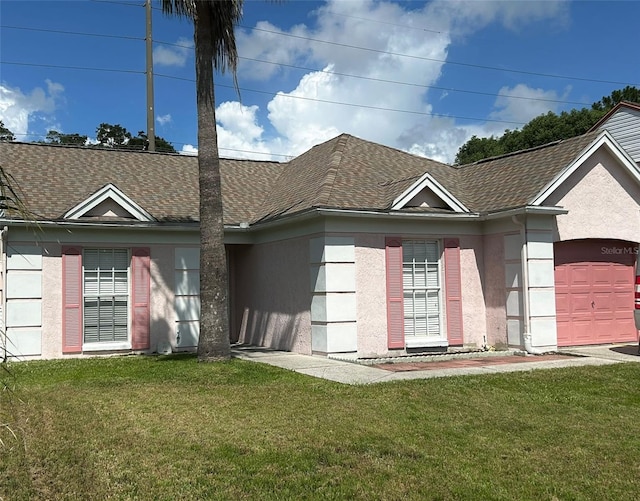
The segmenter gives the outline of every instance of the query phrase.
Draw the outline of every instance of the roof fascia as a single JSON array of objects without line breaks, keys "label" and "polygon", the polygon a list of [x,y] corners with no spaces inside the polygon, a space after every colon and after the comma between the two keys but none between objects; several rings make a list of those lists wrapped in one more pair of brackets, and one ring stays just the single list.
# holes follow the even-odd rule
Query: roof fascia
[{"label": "roof fascia", "polygon": [[491,220],[520,215],[543,215],[553,216],[566,214],[570,211],[561,207],[555,206],[551,207],[541,206],[534,206],[529,205],[521,207],[515,208],[493,212],[482,215],[482,220]]},{"label": "roof fascia", "polygon": [[109,198],[132,215],[137,220],[143,222],[154,222],[155,218],[127,196],[113,184],[109,183],[65,213],[63,217],[67,219],[77,220],[91,210]]},{"label": "roof fascia", "polygon": [[529,205],[539,206],[554,192],[589,158],[599,149],[604,146],[620,163],[636,181],[640,186],[640,168],[612,137],[608,131],[605,130],[588,146],[566,167],[533,198]]},{"label": "roof fascia", "polygon": [[198,231],[199,227],[199,222],[187,222],[165,223],[154,221],[134,223],[108,222],[101,222],[74,220],[59,221],[57,220],[31,220],[4,218],[0,218],[0,225],[33,227],[37,229],[51,227],[87,228],[104,230],[110,228],[132,230],[150,229],[154,230],[187,231]]},{"label": "roof fascia", "polygon": [[439,183],[427,172],[424,174],[413,184],[393,201],[391,209],[396,210],[404,208],[406,204],[421,192],[424,188],[428,188],[441,199],[455,212],[460,213],[464,212],[469,213],[469,209],[467,208]]}]

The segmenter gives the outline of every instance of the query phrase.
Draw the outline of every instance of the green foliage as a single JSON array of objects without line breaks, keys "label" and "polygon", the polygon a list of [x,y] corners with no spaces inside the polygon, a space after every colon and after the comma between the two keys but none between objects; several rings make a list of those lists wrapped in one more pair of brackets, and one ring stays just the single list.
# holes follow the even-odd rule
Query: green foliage
[{"label": "green foliage", "polygon": [[4,124],[2,120],[0,120],[0,141],[15,141],[15,136],[12,131],[7,128]]},{"label": "green foliage", "polygon": [[[147,134],[143,131],[139,131],[137,136],[132,138],[128,141],[127,146],[133,149],[147,150],[148,146],[148,138]],[[155,136],[155,151],[159,152],[172,153],[177,153],[177,152],[171,143],[159,136]]]},{"label": "green foliage", "polygon": [[610,96],[605,96],[599,101],[592,104],[592,109],[605,112],[611,109],[618,103],[622,101],[640,103],[640,89],[632,86],[627,86],[623,89],[613,91]]},{"label": "green foliage", "polygon": [[611,109],[620,101],[640,102],[640,89],[628,86],[621,90],[617,90],[593,104],[591,108],[574,109],[557,114],[549,112],[533,119],[520,130],[506,130],[501,137],[480,138],[474,136],[460,147],[455,159],[455,165],[462,165],[478,161],[487,158],[534,147],[584,134],[594,125]]},{"label": "green foliage", "polygon": [[88,136],[75,133],[71,134],[66,134],[59,132],[55,130],[50,130],[47,134],[45,142],[50,144],[71,145],[82,146],[86,144],[88,139]]},{"label": "green foliage", "polygon": [[[0,499],[266,499],[371,499],[514,500],[561,499],[636,500],[640,482],[636,467],[640,464],[640,436],[638,432],[640,363],[476,376],[465,376],[358,386],[343,385],[256,363],[235,360],[220,364],[198,364],[194,356],[164,357],[134,357],[13,363],[23,402],[15,405],[15,414],[26,448],[9,436],[13,449],[0,451]],[[0,422],[6,422],[7,408],[0,406]]]},{"label": "green foliage", "polygon": [[117,147],[125,145],[132,137],[131,133],[128,132],[127,129],[118,124],[113,125],[106,123],[101,123],[96,130],[96,136],[99,146],[106,147]]},{"label": "green foliage", "polygon": [[[119,124],[114,125],[106,123],[101,123],[96,130],[96,137],[98,141],[97,147],[105,147],[122,149],[141,150],[148,150],[148,137],[144,131],[139,131],[137,136],[133,136],[127,129]],[[161,152],[177,153],[172,144],[160,136],[156,136],[155,141],[156,147],[156,151]]]}]

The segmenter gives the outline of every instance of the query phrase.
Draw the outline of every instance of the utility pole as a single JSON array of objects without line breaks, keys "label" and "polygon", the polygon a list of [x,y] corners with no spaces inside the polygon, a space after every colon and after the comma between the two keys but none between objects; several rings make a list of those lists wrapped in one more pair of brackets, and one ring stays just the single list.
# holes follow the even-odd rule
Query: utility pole
[{"label": "utility pole", "polygon": [[147,98],[147,127],[148,151],[155,151],[155,124],[153,74],[153,56],[152,52],[153,48],[152,41],[152,13],[151,0],[146,0],[146,76]]}]

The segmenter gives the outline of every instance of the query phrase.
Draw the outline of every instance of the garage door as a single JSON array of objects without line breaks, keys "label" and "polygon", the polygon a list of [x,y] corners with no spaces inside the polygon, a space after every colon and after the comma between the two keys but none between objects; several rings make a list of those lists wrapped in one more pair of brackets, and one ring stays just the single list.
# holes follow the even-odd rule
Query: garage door
[{"label": "garage door", "polygon": [[558,345],[563,346],[614,343],[634,341],[638,340],[633,318],[634,304],[634,282],[635,244],[613,240],[576,240],[554,244],[556,305]]}]

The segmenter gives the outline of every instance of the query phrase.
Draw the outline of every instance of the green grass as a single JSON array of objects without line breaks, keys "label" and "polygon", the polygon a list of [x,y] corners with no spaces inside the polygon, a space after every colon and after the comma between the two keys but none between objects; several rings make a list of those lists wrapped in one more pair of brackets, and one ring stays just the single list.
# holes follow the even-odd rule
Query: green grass
[{"label": "green grass", "polygon": [[16,393],[0,395],[0,423],[9,423],[17,438],[4,427],[0,431],[0,499],[381,499],[636,500],[640,487],[640,364],[632,364],[400,382],[360,387],[342,385],[259,364],[236,360],[220,364],[198,364],[193,357],[138,357],[20,363],[11,366]]}]

